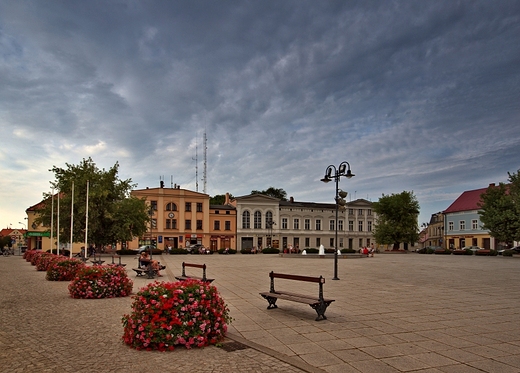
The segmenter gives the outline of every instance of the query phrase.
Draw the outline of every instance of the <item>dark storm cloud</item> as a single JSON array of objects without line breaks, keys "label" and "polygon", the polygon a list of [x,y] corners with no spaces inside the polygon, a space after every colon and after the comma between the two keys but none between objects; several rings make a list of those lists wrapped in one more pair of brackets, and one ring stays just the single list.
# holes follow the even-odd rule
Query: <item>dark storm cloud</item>
[{"label": "dark storm cloud", "polygon": [[446,208],[462,191],[501,181],[518,169],[520,50],[520,2],[512,1],[235,1],[147,2],[122,1],[3,1],[0,6],[0,125],[9,141],[0,153],[5,169],[29,171],[37,182],[24,194],[38,195],[50,176],[40,171],[89,156],[106,168],[119,161],[125,177],[132,177],[141,187],[158,185],[158,175],[174,175],[174,181],[194,190],[196,155],[201,180],[204,130],[208,138],[208,193],[241,195],[271,186],[280,187],[299,200],[330,201],[330,190],[318,181],[327,165],[349,160],[357,176],[341,183],[360,197],[376,200],[380,195],[414,189],[426,215]]}]

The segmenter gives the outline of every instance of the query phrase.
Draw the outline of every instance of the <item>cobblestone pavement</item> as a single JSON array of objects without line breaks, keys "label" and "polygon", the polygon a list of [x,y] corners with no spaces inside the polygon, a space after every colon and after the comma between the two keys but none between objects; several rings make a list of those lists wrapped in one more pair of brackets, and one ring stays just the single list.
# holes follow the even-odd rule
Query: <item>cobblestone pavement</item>
[{"label": "cobblestone pavement", "polygon": [[[373,258],[339,259],[339,281],[332,281],[333,260],[299,256],[255,255],[161,256],[160,261],[168,266],[161,280],[170,281],[180,274],[182,261],[207,265],[207,270],[229,307],[233,320],[224,347],[248,347],[243,349],[210,348],[189,350],[180,349],[167,353],[135,351],[120,343],[122,334],[121,315],[130,312],[131,298],[96,300],[74,300],[68,296],[67,283],[45,281],[43,274],[19,257],[0,258],[1,283],[0,314],[3,326],[0,330],[1,372],[70,372],[167,371],[226,372],[231,369],[241,372],[416,372],[427,373],[520,372],[520,258],[419,255],[420,254],[381,254]],[[257,293],[269,290],[268,273],[272,271],[325,277],[324,296],[337,300],[326,310],[327,320],[316,322],[314,312],[309,306],[280,300],[278,309],[266,310],[267,302]],[[277,279],[276,288],[317,295],[317,285]],[[123,258],[136,291],[152,279],[136,278],[131,268],[136,263],[133,257]],[[188,274],[200,275],[194,267]]]}]

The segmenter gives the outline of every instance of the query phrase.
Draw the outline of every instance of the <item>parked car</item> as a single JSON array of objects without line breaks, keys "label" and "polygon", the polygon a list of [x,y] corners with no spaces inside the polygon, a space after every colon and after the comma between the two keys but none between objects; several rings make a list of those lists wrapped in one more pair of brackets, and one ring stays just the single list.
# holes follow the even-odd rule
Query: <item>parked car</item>
[{"label": "parked car", "polygon": [[517,254],[520,254],[520,246],[516,246],[516,247],[505,249],[498,250],[498,255],[503,255],[503,252],[507,250],[509,250],[513,251]]},{"label": "parked car", "polygon": [[195,252],[198,253],[199,249],[204,246],[201,244],[193,244],[188,246],[187,245],[186,250],[189,252],[187,253],[191,253]]},{"label": "parked car", "polygon": [[157,247],[153,245],[142,245],[144,246],[140,246],[138,250],[138,253],[141,253],[146,250],[146,251],[155,250],[157,249]]},{"label": "parked car", "polygon": [[483,248],[476,246],[467,246],[463,248],[463,250],[467,250],[468,249],[472,251],[474,252],[472,253],[474,253],[479,250],[483,250]]}]

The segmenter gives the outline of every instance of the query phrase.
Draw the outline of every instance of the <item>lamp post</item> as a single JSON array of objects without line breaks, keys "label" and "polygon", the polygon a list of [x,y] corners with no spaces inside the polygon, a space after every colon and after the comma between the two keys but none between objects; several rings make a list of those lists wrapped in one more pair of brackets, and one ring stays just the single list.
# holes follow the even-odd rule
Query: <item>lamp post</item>
[{"label": "lamp post", "polygon": [[344,208],[346,202],[344,199],[347,195],[347,193],[339,189],[339,179],[343,176],[349,179],[355,176],[351,171],[349,162],[343,161],[337,168],[333,165],[329,165],[326,170],[324,178],[320,181],[327,183],[335,179],[335,199],[336,203],[335,210],[335,242],[334,261],[334,276],[331,280],[339,280],[337,275],[338,269],[338,213],[340,204]]}]

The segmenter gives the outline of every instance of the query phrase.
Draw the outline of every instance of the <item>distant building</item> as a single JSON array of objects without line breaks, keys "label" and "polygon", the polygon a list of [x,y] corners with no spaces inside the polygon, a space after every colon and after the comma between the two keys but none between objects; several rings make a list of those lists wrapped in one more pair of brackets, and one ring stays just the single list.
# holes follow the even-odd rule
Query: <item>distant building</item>
[{"label": "distant building", "polygon": [[[235,198],[231,203],[236,207],[237,217],[237,240],[238,250],[256,248],[260,250],[266,247],[272,247],[284,250],[292,248],[300,251],[307,248],[318,248],[321,244],[326,248],[335,248],[336,205],[329,203],[304,202],[296,201],[291,197],[288,201],[281,201],[276,198],[260,194],[253,194]],[[348,248],[356,250],[364,246],[370,246],[374,241],[372,230],[375,225],[375,216],[372,210],[372,203],[362,199],[347,203],[345,210],[339,211],[337,224],[338,228],[338,249]]]},{"label": "distant building", "polygon": [[[487,188],[482,188],[463,192],[444,212],[444,223],[446,247],[458,249],[468,246],[478,246],[487,249],[498,249],[498,243],[490,234],[488,230],[483,229],[478,212],[480,209],[479,204],[481,200],[480,196],[486,192]],[[490,188],[496,184],[489,184]]]}]

